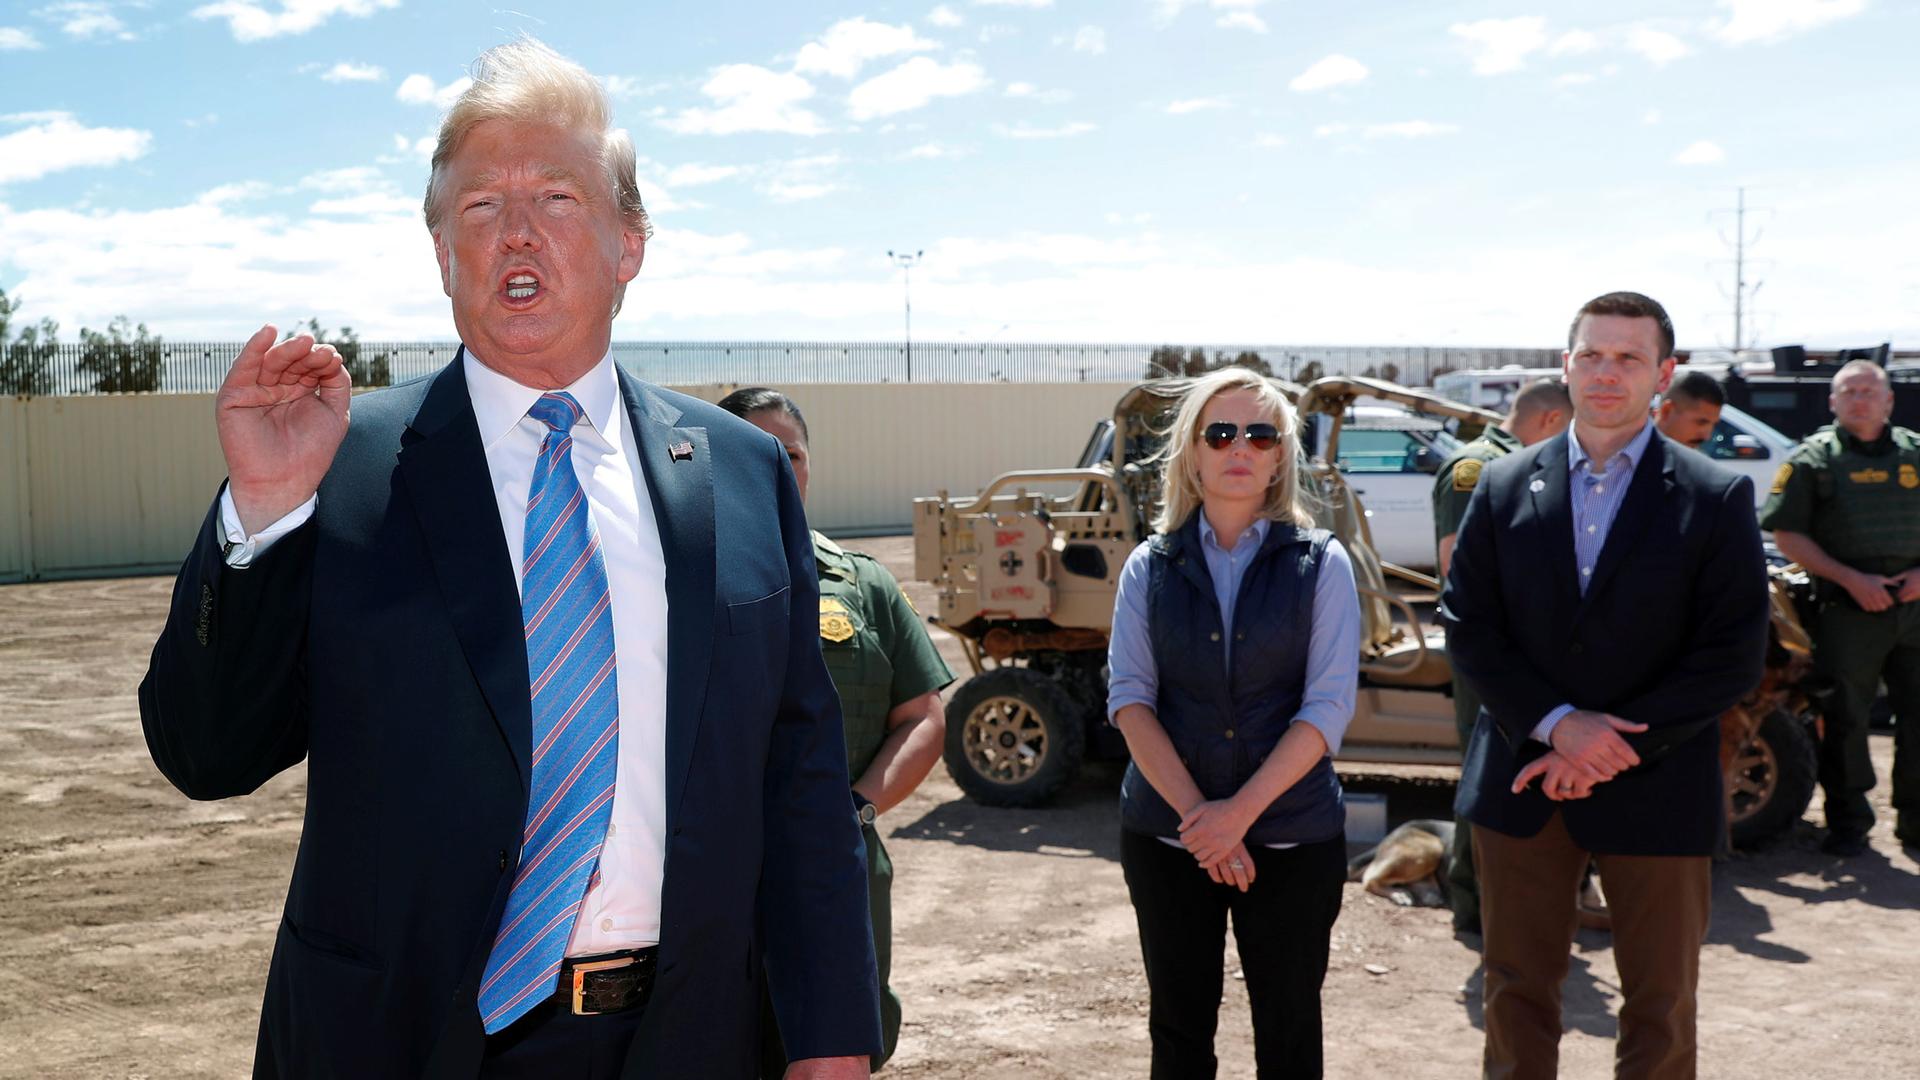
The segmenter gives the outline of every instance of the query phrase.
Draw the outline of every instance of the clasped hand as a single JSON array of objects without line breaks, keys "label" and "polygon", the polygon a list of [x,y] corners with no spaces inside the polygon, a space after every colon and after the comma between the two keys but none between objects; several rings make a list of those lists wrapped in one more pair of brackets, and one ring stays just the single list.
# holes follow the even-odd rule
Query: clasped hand
[{"label": "clasped hand", "polygon": [[1253,861],[1244,844],[1244,836],[1253,821],[1230,799],[1203,802],[1191,808],[1179,823],[1180,841],[1216,883],[1229,884],[1245,893],[1256,876]]},{"label": "clasped hand", "polygon": [[1597,784],[1613,779],[1620,773],[1641,763],[1638,754],[1621,734],[1647,731],[1647,725],[1600,712],[1579,709],[1561,718],[1550,734],[1552,750],[1521,768],[1510,789],[1516,794],[1524,790],[1535,778],[1544,777],[1542,792],[1552,801],[1586,798]]}]

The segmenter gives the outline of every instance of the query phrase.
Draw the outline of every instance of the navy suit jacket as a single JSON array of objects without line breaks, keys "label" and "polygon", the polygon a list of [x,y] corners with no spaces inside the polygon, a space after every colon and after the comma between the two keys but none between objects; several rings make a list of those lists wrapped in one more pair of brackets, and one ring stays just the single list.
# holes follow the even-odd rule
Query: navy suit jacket
[{"label": "navy suit jacket", "polygon": [[[1716,719],[1759,684],[1770,616],[1766,576],[1750,481],[1655,433],[1639,463],[1583,596],[1577,583],[1566,434],[1492,462],[1483,472],[1462,524],[1442,602],[1452,661],[1484,702],[1465,754],[1456,808],[1469,821],[1518,838],[1536,835],[1558,806],[1575,841],[1594,853],[1702,856],[1713,852],[1723,812]],[[1548,749],[1529,735],[1544,715],[1563,703],[1650,725],[1648,732],[1626,736],[1643,763],[1596,787],[1589,798],[1553,804],[1541,794],[1538,780],[1517,796],[1509,790],[1519,769]]]},{"label": "navy suit jacket", "polygon": [[[265,992],[255,1070],[257,1077],[475,1076],[483,1044],[475,992],[518,861],[527,801],[531,706],[520,604],[460,358],[434,376],[353,399],[350,428],[320,489],[316,515],[242,571],[225,566],[217,504],[179,575],[167,623],[139,692],[143,724],[154,762],[175,786],[196,800],[242,795],[303,758],[309,762],[306,820]],[[628,1059],[627,1077],[746,1077],[754,1074],[761,979],[770,983],[785,1044],[794,1057],[874,1054],[881,1048],[863,844],[850,802],[838,701],[819,651],[813,548],[791,473],[775,439],[715,407],[620,374],[620,385],[664,547],[668,602],[666,851],[657,981]],[[691,444],[692,460],[676,460],[669,446]]]}]

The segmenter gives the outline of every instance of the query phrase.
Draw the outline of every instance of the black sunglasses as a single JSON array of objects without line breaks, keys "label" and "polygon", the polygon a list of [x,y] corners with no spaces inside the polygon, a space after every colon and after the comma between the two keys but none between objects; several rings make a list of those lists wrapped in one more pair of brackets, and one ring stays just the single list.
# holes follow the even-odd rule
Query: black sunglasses
[{"label": "black sunglasses", "polygon": [[[1202,440],[1212,449],[1223,450],[1230,446],[1241,433],[1240,427],[1234,423],[1216,422],[1206,426],[1201,435]],[[1278,443],[1279,431],[1275,425],[1268,423],[1253,423],[1246,426],[1244,436],[1249,446],[1256,451],[1270,450]]]}]

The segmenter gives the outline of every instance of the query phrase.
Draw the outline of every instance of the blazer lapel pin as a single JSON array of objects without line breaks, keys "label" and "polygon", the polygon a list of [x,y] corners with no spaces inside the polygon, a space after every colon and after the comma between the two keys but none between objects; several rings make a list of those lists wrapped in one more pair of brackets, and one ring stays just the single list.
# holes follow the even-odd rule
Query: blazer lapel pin
[{"label": "blazer lapel pin", "polygon": [[1535,494],[1544,491],[1546,485],[1544,481],[1540,479],[1533,479],[1528,489]]},{"label": "blazer lapel pin", "polygon": [[668,448],[671,462],[691,461],[694,456],[693,442],[684,440],[671,444]]}]

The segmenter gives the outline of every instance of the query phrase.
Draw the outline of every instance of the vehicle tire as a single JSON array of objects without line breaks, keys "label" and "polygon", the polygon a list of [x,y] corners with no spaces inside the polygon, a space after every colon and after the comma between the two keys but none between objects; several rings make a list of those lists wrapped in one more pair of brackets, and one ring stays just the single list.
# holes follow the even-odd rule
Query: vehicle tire
[{"label": "vehicle tire", "polygon": [[1787,830],[1805,814],[1817,784],[1816,746],[1809,728],[1797,717],[1781,708],[1767,714],[1753,738],[1738,753],[1727,778],[1731,794],[1731,840],[1735,848],[1748,849],[1763,845]]},{"label": "vehicle tire", "polygon": [[1027,668],[1001,667],[973,677],[955,693],[946,711],[945,763],[957,784],[978,803],[1000,807],[1033,807],[1046,804],[1077,771],[1084,754],[1084,712],[1055,680]]}]

